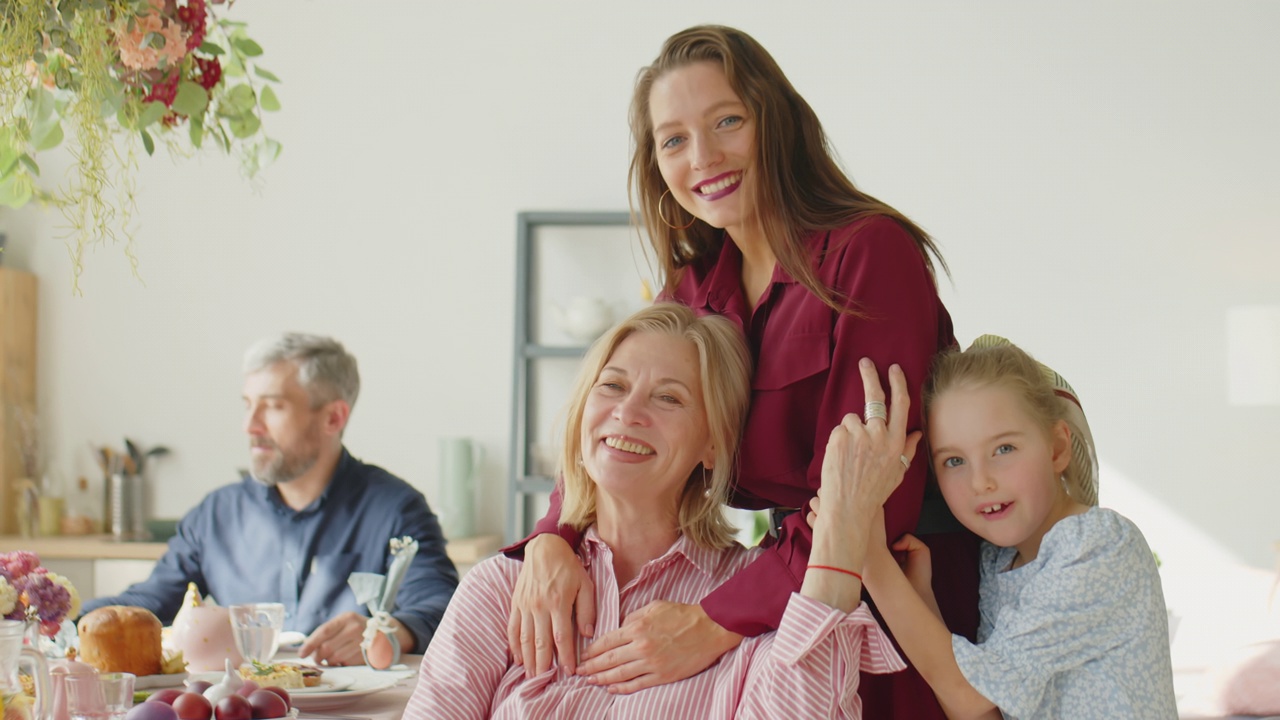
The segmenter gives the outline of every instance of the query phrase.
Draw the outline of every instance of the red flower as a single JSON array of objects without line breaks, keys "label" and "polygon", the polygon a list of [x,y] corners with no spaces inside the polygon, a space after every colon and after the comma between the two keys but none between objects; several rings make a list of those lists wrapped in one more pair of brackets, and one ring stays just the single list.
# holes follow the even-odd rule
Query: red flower
[{"label": "red flower", "polygon": [[178,19],[185,27],[190,34],[187,43],[188,50],[196,50],[203,42],[206,34],[207,12],[205,0],[187,0],[187,5],[177,8],[176,13]]},{"label": "red flower", "polygon": [[153,84],[150,91],[143,97],[143,102],[161,101],[168,107],[171,107],[177,95],[177,88],[180,78],[179,68],[173,68],[164,79]]},{"label": "red flower", "polygon": [[219,60],[215,57],[208,59],[195,56],[194,61],[199,73],[199,77],[192,78],[206,90],[211,90],[217,85],[221,78],[222,70]]}]

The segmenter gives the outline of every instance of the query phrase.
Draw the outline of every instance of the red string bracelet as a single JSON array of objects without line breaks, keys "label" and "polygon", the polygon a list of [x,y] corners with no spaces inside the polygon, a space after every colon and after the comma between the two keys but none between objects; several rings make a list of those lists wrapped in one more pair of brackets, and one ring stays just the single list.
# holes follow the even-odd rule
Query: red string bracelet
[{"label": "red string bracelet", "polygon": [[859,573],[849,570],[833,566],[811,564],[806,567],[812,569],[825,570],[837,572],[856,577],[861,583],[863,579]]}]

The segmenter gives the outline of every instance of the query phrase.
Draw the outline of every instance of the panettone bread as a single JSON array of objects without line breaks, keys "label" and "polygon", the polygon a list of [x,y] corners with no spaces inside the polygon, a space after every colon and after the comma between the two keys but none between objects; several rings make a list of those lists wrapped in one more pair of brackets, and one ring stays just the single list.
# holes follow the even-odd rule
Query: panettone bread
[{"label": "panettone bread", "polygon": [[103,672],[128,672],[139,676],[156,675],[162,673],[161,622],[153,613],[143,608],[124,606],[105,606],[85,615],[77,622],[80,645],[80,660]]}]

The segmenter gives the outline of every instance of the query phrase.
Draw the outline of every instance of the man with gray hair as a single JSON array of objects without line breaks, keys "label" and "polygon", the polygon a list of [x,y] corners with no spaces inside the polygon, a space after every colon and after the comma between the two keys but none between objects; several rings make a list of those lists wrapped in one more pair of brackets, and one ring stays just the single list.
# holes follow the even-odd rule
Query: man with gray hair
[{"label": "man with gray hair", "polygon": [[392,623],[402,651],[423,653],[458,583],[456,570],[446,554],[443,534],[422,493],[387,471],[354,458],[340,441],[360,390],[356,361],[337,341],[319,336],[291,333],[260,341],[246,352],[244,368],[245,431],[249,440],[251,470],[240,482],[215,490],[182,519],[168,549],[148,579],[127,589],[122,595],[85,602],[84,613],[103,605],[122,604],[148,608],[168,625],[177,613],[189,581],[224,605],[252,602],[282,602],[286,610],[285,629],[309,634],[298,654],[331,664],[361,664],[360,644],[367,619],[346,582],[352,571],[385,573],[391,560],[389,540],[409,535],[420,545],[398,593]]}]

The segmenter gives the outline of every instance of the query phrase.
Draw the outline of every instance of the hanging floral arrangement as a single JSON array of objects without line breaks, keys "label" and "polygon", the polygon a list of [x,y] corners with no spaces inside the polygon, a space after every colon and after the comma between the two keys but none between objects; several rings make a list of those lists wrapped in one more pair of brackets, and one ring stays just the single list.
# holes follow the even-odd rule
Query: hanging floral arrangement
[{"label": "hanging floral arrangement", "polygon": [[[159,143],[181,156],[210,144],[240,156],[243,171],[250,177],[278,157],[282,145],[264,134],[263,113],[280,109],[280,103],[271,85],[280,79],[257,63],[263,49],[247,35],[245,23],[215,16],[213,5],[231,5],[225,0],[0,0],[0,204],[17,208],[35,200],[59,208],[68,222],[74,277],[79,279],[84,251],[90,244],[126,240],[126,252],[136,266],[130,227],[139,148],[151,156]],[[65,142],[75,162],[67,180],[60,183],[41,176],[38,155]]]}]

